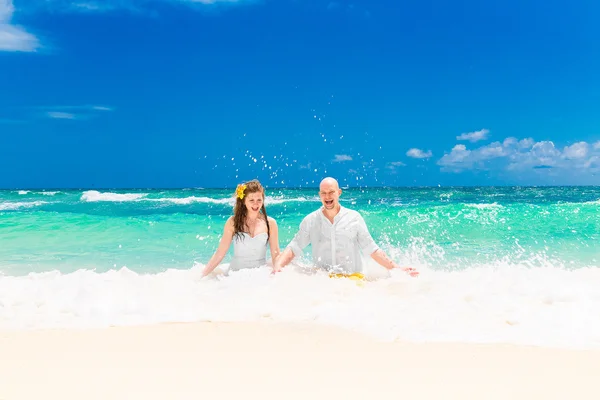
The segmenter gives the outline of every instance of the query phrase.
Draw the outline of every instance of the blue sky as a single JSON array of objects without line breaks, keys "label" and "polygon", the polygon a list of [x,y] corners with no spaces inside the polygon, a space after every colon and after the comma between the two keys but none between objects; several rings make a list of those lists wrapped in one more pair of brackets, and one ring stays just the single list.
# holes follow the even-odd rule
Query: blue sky
[{"label": "blue sky", "polygon": [[46,187],[225,187],[256,176],[268,186],[313,186],[325,175],[335,175],[344,185],[367,186],[600,184],[600,23],[600,5],[592,1],[563,2],[553,1],[353,1],[288,0],[243,1],[130,0],[78,1],[54,0],[0,1],[0,188]]}]

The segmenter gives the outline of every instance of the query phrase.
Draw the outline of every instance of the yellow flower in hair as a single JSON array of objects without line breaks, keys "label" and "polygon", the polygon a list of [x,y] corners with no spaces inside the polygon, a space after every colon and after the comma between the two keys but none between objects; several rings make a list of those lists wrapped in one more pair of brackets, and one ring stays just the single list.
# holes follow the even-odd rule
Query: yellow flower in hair
[{"label": "yellow flower in hair", "polygon": [[236,191],[236,195],[239,199],[243,199],[245,195],[244,192],[247,186],[248,185],[242,184],[244,185],[240,184],[239,186],[238,184]]}]

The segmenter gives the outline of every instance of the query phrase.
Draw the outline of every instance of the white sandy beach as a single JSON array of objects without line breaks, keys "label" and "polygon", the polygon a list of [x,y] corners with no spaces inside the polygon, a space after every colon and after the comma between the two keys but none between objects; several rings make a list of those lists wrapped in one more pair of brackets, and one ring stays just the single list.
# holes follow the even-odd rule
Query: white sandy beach
[{"label": "white sandy beach", "polygon": [[497,345],[383,343],[346,331],[322,326],[257,323],[195,323],[85,330],[61,330],[0,332],[0,400],[37,399],[234,399],[252,398],[275,399],[363,399],[369,396],[379,399],[600,399],[600,352]]}]

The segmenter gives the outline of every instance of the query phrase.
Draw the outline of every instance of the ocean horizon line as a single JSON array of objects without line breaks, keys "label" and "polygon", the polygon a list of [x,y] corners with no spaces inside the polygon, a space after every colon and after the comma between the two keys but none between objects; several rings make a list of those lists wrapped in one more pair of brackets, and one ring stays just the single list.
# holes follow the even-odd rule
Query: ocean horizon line
[{"label": "ocean horizon line", "polygon": [[[199,186],[195,187],[173,186],[174,187],[163,186],[149,187],[145,186],[133,187],[129,186],[117,187],[52,187],[0,187],[0,191],[93,191],[119,190],[117,191],[131,190],[135,191],[142,190],[234,190],[238,184],[230,186]],[[453,188],[457,189],[464,188],[562,188],[567,187],[578,188],[595,188],[600,187],[600,185],[521,185],[507,184],[505,185],[372,185],[374,186],[366,185],[358,186],[348,185],[340,185],[341,189],[348,190],[375,189],[436,189]],[[311,186],[270,186],[263,183],[262,185],[267,189],[295,190],[302,189],[318,189],[319,185]]]}]

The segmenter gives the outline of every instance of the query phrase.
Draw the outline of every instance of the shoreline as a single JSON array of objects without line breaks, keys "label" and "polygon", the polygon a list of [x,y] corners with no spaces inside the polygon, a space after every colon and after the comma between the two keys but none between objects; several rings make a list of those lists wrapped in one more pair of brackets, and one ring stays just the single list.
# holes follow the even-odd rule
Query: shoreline
[{"label": "shoreline", "polygon": [[367,396],[390,399],[406,398],[411,399],[595,399],[600,398],[600,389],[596,383],[600,376],[600,350],[577,350],[503,344],[380,342],[362,334],[323,325],[262,322],[204,323],[178,323],[82,330],[68,329],[15,331],[0,331],[0,400],[52,398],[71,399],[185,399],[213,395],[221,399],[238,399],[257,396],[264,399],[349,398],[363,399]]}]

